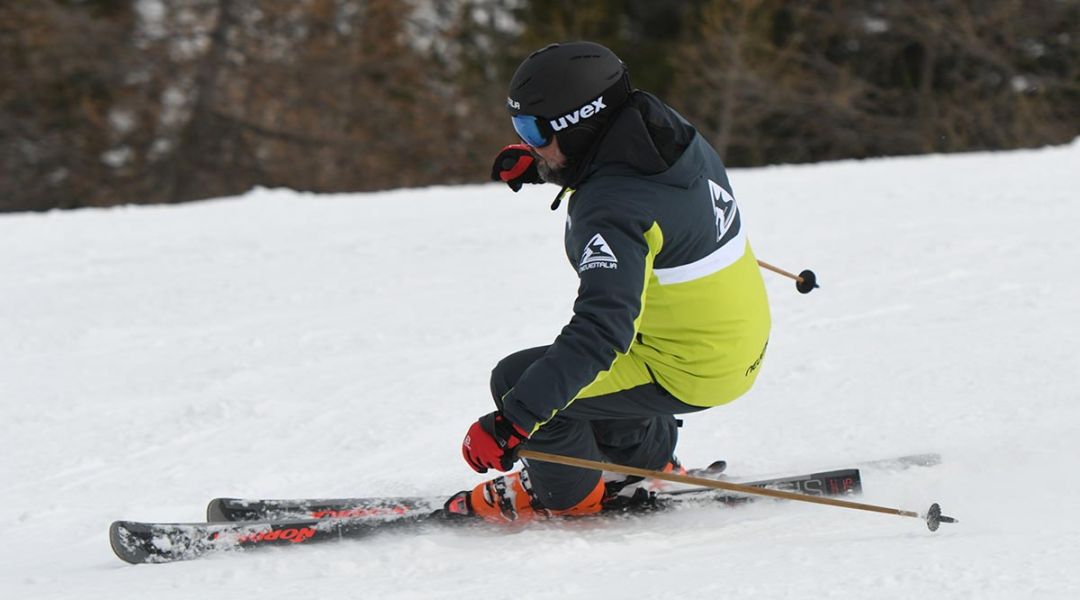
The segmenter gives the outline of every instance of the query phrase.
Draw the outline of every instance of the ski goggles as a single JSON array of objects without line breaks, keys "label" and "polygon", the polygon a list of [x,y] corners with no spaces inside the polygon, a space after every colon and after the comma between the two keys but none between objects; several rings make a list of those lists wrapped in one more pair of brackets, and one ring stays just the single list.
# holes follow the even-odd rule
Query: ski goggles
[{"label": "ski goggles", "polygon": [[543,118],[530,115],[519,114],[511,116],[514,129],[518,136],[528,145],[534,147],[544,147],[551,143],[554,133],[547,121]]}]

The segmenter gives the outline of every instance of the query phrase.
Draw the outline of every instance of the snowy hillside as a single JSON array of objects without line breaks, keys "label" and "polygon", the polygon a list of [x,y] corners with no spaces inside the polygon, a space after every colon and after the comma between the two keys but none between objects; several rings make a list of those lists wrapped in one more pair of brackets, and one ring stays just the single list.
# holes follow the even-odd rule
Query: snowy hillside
[{"label": "snowy hillside", "polygon": [[576,279],[561,250],[565,213],[547,210],[555,188],[536,185],[516,195],[497,185],[331,196],[260,190],[238,198],[191,205],[0,216],[0,495],[10,528],[0,549],[0,597],[21,599],[460,598],[487,596],[525,598],[1080,598],[1080,244],[1080,144],[1067,147],[1003,153],[909,158],[733,171],[731,177],[758,258],[791,270],[815,269],[822,288],[802,297],[789,280],[765,273],[775,322],[769,353],[755,390],[731,405],[687,417],[678,455],[691,466],[725,457],[735,474],[790,472],[916,452],[941,452],[943,465],[900,472],[863,471],[864,501],[922,511],[934,500],[963,521],[931,535],[919,521],[824,507],[767,502],[740,509],[689,509],[644,520],[586,524],[540,524],[506,536],[482,528],[267,551],[169,565],[132,567],[113,557],[105,532],[112,519],[195,521],[213,496],[447,495],[483,480],[461,461],[459,443],[472,419],[490,410],[487,373],[499,358],[522,347],[549,343],[570,315]]}]

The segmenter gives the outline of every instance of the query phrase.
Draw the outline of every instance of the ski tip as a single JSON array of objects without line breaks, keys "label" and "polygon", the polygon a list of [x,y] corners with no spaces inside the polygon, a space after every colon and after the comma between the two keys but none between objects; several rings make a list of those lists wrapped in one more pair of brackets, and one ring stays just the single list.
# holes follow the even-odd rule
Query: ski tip
[{"label": "ski tip", "polygon": [[109,535],[110,545],[115,555],[122,560],[131,564],[141,564],[147,562],[149,554],[142,546],[138,537],[133,530],[137,528],[138,524],[126,521],[114,521],[109,528]]},{"label": "ski tip", "polygon": [[727,466],[727,462],[724,460],[717,460],[712,463],[707,467],[706,471],[711,473],[718,474],[722,473],[726,470]]},{"label": "ski tip", "polygon": [[883,470],[903,470],[914,467],[932,467],[941,464],[942,460],[942,456],[937,453],[923,453],[917,454],[905,455],[889,458],[866,461],[859,463],[859,466],[869,468]]},{"label": "ski tip", "polygon": [[225,522],[230,520],[225,511],[225,505],[229,498],[214,498],[208,502],[206,513],[206,518],[207,522]]},{"label": "ski tip", "polygon": [[942,458],[940,454],[936,453],[925,453],[923,454],[919,454],[908,457],[910,461],[914,466],[927,467],[935,466],[941,464]]}]

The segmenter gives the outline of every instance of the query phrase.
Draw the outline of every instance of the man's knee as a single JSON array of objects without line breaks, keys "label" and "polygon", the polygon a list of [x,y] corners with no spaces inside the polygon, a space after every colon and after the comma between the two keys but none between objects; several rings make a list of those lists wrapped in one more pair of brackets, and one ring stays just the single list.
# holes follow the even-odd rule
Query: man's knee
[{"label": "man's knee", "polygon": [[672,459],[678,439],[678,428],[677,421],[672,415],[662,415],[647,419],[625,419],[593,422],[593,427],[599,447],[606,457],[614,462],[640,468],[660,469]]},{"label": "man's knee", "polygon": [[524,349],[507,356],[498,362],[491,372],[490,387],[494,402],[498,410],[503,410],[502,401],[503,396],[512,389],[526,369],[546,352],[547,346]]}]

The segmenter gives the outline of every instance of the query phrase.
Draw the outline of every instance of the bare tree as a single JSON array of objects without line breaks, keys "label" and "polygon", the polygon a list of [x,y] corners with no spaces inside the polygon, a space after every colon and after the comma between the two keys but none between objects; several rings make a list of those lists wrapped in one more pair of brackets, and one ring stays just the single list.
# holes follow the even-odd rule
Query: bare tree
[{"label": "bare tree", "polygon": [[11,0],[0,3],[0,211],[181,201],[240,193],[258,184],[324,192],[365,190],[484,180],[493,151],[513,138],[503,106],[510,73],[527,53],[554,40],[592,39],[610,46],[629,63],[634,84],[657,93],[691,118],[734,166],[946,151],[1006,148],[1065,142],[1080,134],[1080,3],[1055,0],[786,1],[782,0],[605,0],[598,2],[501,0]]},{"label": "bare tree", "polygon": [[747,2],[712,1],[703,7],[696,25],[680,42],[674,102],[700,123],[731,164],[740,165],[1022,146],[1065,142],[1080,134],[1078,46],[1073,30],[1080,21],[1080,5],[1049,0],[960,2],[925,0],[913,2],[789,2],[758,0]]}]

